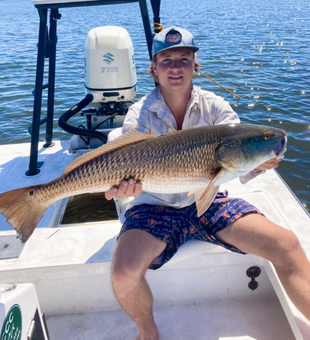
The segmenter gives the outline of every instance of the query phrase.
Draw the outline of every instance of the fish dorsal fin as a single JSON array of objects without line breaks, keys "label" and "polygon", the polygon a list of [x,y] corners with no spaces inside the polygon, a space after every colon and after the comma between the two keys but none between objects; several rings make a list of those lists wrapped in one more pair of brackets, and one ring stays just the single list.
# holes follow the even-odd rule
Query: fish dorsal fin
[{"label": "fish dorsal fin", "polygon": [[63,176],[67,175],[71,171],[85,163],[91,160],[107,153],[114,151],[123,147],[138,143],[147,140],[156,138],[152,135],[141,132],[137,130],[132,130],[109,142],[79,157],[74,160],[64,169]]}]

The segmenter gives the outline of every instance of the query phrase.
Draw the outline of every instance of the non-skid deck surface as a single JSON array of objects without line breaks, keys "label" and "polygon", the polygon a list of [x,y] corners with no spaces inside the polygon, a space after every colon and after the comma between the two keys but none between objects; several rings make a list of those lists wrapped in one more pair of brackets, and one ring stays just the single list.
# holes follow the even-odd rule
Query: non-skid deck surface
[{"label": "non-skid deck surface", "polygon": [[[251,299],[247,298],[218,300],[210,300],[155,306],[154,311],[155,319],[159,327],[161,340],[250,340],[254,339],[261,340],[294,340],[295,338],[292,332],[277,298],[273,297]],[[47,322],[51,340],[135,340],[138,334],[138,330],[135,324],[123,310],[118,310],[61,316],[52,316],[47,318]]]}]

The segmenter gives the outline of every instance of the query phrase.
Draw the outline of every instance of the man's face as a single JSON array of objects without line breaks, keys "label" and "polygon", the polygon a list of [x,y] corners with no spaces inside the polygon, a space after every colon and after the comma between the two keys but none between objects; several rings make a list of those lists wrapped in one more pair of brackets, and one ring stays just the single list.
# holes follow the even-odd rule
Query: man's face
[{"label": "man's face", "polygon": [[181,47],[179,48],[174,48],[170,49],[160,52],[156,55],[156,62],[152,62],[154,74],[158,76],[159,82],[161,86],[174,92],[182,91],[180,90],[184,89],[191,88],[192,84],[192,77],[194,73],[195,60],[194,59],[194,53],[190,49]]}]

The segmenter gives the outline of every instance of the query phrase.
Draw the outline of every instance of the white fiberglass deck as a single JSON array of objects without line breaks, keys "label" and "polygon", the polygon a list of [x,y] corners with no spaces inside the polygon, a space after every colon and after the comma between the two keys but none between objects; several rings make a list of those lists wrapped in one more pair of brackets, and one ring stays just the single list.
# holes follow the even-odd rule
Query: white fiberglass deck
[{"label": "white fiberglass deck", "polygon": [[[291,340],[295,339],[277,298],[273,297],[253,298],[248,298],[217,300],[201,300],[179,303],[164,304],[154,307],[154,316],[160,331],[160,340],[250,340],[254,339],[261,340]],[[124,311],[118,309],[104,312],[49,317],[47,320],[51,339],[64,340],[84,340],[88,339],[97,340],[134,340],[138,334],[138,329],[132,320]]]},{"label": "white fiberglass deck", "polygon": [[[283,290],[271,264],[263,259],[254,256],[231,253],[221,248],[197,241],[191,241],[180,248],[179,252],[167,265],[156,271],[148,271],[147,279],[152,289],[155,301],[155,317],[160,329],[161,339],[218,339],[305,340],[310,338],[310,324],[300,313],[290,301]],[[31,282],[35,285],[42,311],[47,315],[48,326],[52,340],[136,339],[137,331],[135,324],[120,308],[113,294],[110,279],[110,263],[120,225],[118,221],[77,224],[70,227],[62,227],[48,228],[60,205],[57,201],[47,211],[33,235],[25,245],[20,257],[1,260],[0,283],[18,283]],[[275,222],[295,232],[300,239],[303,247],[308,255],[310,254],[310,218],[274,171],[270,171],[242,186],[237,179],[225,185],[231,195],[245,198],[256,206]],[[28,178],[24,175],[29,161],[30,144],[6,145],[0,146],[0,193],[20,187],[37,183],[43,183],[61,175],[63,169],[75,156],[67,152],[70,145],[68,141],[58,141],[53,148],[39,150],[39,161],[44,161],[40,174],[34,177]],[[257,290],[251,291],[247,285],[250,280],[246,275],[246,269],[253,265],[258,265],[263,271],[257,280],[259,285]],[[1,215],[0,216],[0,237],[16,234]]]}]

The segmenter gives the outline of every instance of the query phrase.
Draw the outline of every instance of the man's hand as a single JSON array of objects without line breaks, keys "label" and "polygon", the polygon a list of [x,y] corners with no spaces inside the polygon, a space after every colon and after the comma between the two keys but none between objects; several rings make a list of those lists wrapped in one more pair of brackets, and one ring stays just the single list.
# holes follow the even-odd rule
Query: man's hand
[{"label": "man's hand", "polygon": [[278,167],[280,162],[281,162],[283,158],[277,159],[278,158],[273,158],[263,163],[256,168],[258,170],[269,170],[273,168],[277,168]]},{"label": "man's hand", "polygon": [[114,186],[107,191],[105,193],[105,199],[110,200],[114,197],[118,198],[119,199],[123,197],[135,197],[142,193],[142,185],[140,182],[136,182],[132,179],[128,179],[130,180],[123,180],[121,184],[118,186]]}]

